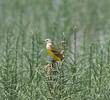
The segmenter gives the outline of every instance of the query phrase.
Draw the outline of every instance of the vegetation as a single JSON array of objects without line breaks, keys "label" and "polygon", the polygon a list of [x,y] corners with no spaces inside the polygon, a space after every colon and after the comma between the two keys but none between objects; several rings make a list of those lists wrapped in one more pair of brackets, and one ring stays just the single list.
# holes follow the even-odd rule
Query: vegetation
[{"label": "vegetation", "polygon": [[[110,6],[110,0],[49,0],[1,0],[0,3],[0,100],[109,100],[110,98],[110,36]],[[57,63],[52,65],[52,70],[50,79],[47,74],[47,69],[43,70],[41,69],[50,62],[53,58],[50,57],[45,49],[45,45],[41,41],[47,38],[51,38],[54,42],[57,47],[61,50],[60,43],[62,40],[66,40],[65,52],[66,50],[65,58],[62,62],[62,64]]]}]

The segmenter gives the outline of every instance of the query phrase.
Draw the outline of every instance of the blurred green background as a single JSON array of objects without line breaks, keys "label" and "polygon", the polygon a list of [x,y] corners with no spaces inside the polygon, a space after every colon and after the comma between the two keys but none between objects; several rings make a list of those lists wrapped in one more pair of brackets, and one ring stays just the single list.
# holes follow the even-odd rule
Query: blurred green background
[{"label": "blurred green background", "polygon": [[[110,4],[110,0],[0,0],[0,100],[99,100],[103,99],[108,100],[110,99],[110,78],[110,68],[109,70],[110,62]],[[52,66],[53,72],[50,79],[47,78],[47,70],[41,71],[42,68],[51,61],[52,58],[48,55],[45,49],[45,45],[41,41],[47,38],[51,38],[56,46],[61,50],[60,45],[60,40],[66,40],[66,46],[65,48],[66,52],[65,56],[65,60],[62,65],[57,64]],[[52,87],[48,86],[49,82],[54,85]],[[49,94],[50,90],[52,93]]]},{"label": "blurred green background", "polygon": [[[71,37],[72,33],[71,30],[75,24],[76,25],[77,25],[81,36],[84,34],[91,35],[91,37],[99,37],[102,35],[109,34],[109,15],[110,17],[109,7],[110,1],[108,0],[105,1],[101,0],[100,1],[96,0],[78,0],[80,1],[72,0],[68,0],[70,1],[64,0],[56,0],[52,1],[48,0],[24,0],[20,1],[16,0],[1,0],[0,3],[0,14],[1,24],[0,24],[2,36],[4,34],[2,33],[8,29],[17,31],[12,33],[15,34],[17,34],[19,30],[21,31],[25,31],[26,34],[30,34],[31,31],[36,30],[40,32],[44,38],[47,37],[53,37],[58,35],[58,36],[64,32],[65,32],[66,36]],[[20,31],[19,34],[21,33]]]}]

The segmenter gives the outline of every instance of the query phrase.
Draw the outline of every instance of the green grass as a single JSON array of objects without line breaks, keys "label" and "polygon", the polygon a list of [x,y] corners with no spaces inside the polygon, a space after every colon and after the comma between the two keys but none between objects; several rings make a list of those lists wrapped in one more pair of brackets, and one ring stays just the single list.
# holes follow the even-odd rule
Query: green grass
[{"label": "green grass", "polygon": [[[0,3],[0,100],[109,100],[110,98],[109,93],[110,95],[110,33],[110,12],[109,10],[110,0],[74,0],[1,0]],[[52,72],[50,78],[48,78],[47,73],[47,69],[41,70],[44,66],[51,62],[52,58],[50,57],[45,49],[45,44],[41,41],[47,38],[51,38],[54,42],[57,47],[61,50],[60,44],[61,40],[66,40],[66,44],[65,49],[66,52],[64,61],[60,64],[56,64],[52,65]],[[50,96],[49,91],[52,91]]]}]

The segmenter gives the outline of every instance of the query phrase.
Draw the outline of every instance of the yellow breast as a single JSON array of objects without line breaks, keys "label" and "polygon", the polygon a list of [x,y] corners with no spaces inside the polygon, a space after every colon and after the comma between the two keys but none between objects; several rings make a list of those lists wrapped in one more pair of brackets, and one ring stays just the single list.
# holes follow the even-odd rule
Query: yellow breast
[{"label": "yellow breast", "polygon": [[47,50],[50,55],[59,61],[61,61],[61,59],[54,54],[51,50],[50,44],[49,46],[47,43],[46,48]]}]

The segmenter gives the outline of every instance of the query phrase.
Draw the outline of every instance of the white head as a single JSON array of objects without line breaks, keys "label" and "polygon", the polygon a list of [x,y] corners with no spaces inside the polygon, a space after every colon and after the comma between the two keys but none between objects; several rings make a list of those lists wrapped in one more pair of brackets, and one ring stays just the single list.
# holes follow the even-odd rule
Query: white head
[{"label": "white head", "polygon": [[45,39],[44,42],[47,43],[53,43],[51,39]]}]

